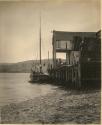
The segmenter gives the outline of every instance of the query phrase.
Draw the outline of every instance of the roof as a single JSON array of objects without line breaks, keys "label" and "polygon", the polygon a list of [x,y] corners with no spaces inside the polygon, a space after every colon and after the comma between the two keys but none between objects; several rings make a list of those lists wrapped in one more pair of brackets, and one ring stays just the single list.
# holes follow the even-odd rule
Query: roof
[{"label": "roof", "polygon": [[59,31],[55,31],[54,29],[53,33],[53,37],[54,41],[59,40],[68,40],[66,41],[71,40],[73,40],[73,37],[78,36],[82,38],[87,37],[96,37],[96,32],[71,32]]}]

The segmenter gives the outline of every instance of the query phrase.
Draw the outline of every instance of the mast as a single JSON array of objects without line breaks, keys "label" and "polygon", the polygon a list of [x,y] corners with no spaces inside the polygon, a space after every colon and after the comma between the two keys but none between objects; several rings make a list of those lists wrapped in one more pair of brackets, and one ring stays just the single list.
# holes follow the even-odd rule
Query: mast
[{"label": "mast", "polygon": [[40,58],[40,73],[41,71],[42,66],[41,63],[42,65],[41,56],[41,11],[40,13],[40,29],[39,33],[40,37],[39,42],[39,47],[40,51],[39,53],[40,55],[39,54]]}]

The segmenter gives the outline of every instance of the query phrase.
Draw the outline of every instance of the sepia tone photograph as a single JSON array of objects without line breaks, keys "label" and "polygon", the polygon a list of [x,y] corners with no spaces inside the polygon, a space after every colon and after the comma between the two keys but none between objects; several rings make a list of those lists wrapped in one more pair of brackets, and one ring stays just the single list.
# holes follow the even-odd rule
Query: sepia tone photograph
[{"label": "sepia tone photograph", "polygon": [[101,0],[5,0],[1,0],[0,3],[0,124],[101,124]]}]

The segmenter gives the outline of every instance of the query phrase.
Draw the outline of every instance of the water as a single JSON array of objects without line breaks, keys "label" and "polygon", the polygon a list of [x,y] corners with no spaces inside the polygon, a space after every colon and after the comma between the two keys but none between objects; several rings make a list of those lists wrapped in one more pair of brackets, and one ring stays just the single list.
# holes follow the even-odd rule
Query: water
[{"label": "water", "polygon": [[55,91],[55,88],[57,87],[47,84],[32,84],[28,82],[29,80],[29,74],[27,73],[0,73],[0,107],[11,103],[16,103],[30,99],[32,99],[39,96],[48,94],[49,93],[53,93],[51,92]]}]

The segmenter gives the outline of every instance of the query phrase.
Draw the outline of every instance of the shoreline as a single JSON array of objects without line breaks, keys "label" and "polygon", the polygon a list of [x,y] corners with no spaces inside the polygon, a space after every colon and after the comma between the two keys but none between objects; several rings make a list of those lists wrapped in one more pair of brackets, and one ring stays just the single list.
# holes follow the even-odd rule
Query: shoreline
[{"label": "shoreline", "polygon": [[84,92],[72,90],[67,90],[67,91],[59,89],[55,89],[57,90],[52,93],[49,93],[49,94],[25,101],[18,103],[13,103],[2,107],[1,112],[1,123],[5,124],[27,123],[49,123],[47,124],[56,123],[64,123],[83,124],[92,124],[90,123],[98,124],[100,123],[101,101],[101,94],[100,90],[91,90],[91,92]]}]

